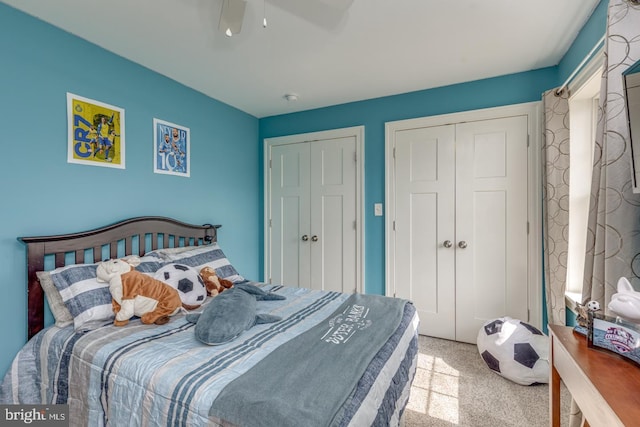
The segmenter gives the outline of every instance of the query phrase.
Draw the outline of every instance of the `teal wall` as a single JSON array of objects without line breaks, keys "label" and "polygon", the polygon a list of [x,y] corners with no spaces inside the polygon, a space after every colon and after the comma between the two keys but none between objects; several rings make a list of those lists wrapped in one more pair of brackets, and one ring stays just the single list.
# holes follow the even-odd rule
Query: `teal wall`
[{"label": "teal wall", "polygon": [[572,311],[567,308],[565,317],[566,325],[569,326],[574,326],[577,324],[576,319],[576,314]]},{"label": "teal wall", "polygon": [[[26,338],[25,247],[15,239],[19,236],[66,233],[102,226],[128,217],[142,215],[163,215],[198,224],[212,222],[224,224],[219,236],[223,249],[241,273],[251,278],[258,277],[258,248],[255,244],[262,201],[258,197],[258,119],[204,95],[0,3],[0,126],[2,133],[0,176],[2,200],[0,207],[0,321],[3,326],[0,333],[0,376],[4,373]],[[66,91],[124,108],[126,117],[126,170],[70,164],[66,160]],[[191,178],[153,174],[152,145],[154,117],[189,127],[191,131]]]},{"label": "teal wall", "polygon": [[558,83],[559,85],[565,82],[566,80],[591,50],[605,34],[606,30],[607,10],[608,4],[608,0],[601,0],[597,7],[592,13],[590,17],[581,30],[568,51],[561,60],[557,66],[560,79]]}]

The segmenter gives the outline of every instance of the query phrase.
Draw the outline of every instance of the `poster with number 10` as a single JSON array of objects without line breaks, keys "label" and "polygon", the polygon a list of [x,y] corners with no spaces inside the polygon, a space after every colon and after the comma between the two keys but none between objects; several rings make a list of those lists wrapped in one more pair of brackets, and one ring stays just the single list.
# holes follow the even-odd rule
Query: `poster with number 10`
[{"label": "poster with number 10", "polygon": [[188,177],[190,176],[190,129],[186,127],[154,118],[153,120],[154,132],[154,173],[167,174]]}]

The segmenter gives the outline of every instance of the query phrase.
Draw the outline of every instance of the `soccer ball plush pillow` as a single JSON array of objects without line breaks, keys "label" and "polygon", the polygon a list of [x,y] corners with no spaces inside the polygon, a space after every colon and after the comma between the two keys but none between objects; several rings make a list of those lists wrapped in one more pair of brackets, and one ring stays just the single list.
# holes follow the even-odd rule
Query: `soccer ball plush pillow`
[{"label": "soccer ball plush pillow", "polygon": [[207,295],[207,290],[204,283],[197,270],[184,264],[171,263],[166,265],[158,270],[154,276],[157,280],[167,283],[178,291],[183,307],[188,310],[192,310],[198,308],[205,302]]},{"label": "soccer ball plush pillow", "polygon": [[536,383],[549,383],[549,369],[548,354],[549,346],[548,337],[536,328],[519,320],[505,317],[486,322],[478,333],[477,344],[480,355],[490,369],[502,376],[516,383],[523,385],[530,385]]}]

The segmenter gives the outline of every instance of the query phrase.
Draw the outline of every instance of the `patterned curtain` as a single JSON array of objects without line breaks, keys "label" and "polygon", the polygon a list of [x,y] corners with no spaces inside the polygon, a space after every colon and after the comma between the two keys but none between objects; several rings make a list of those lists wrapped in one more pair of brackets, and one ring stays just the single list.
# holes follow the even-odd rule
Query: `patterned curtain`
[{"label": "patterned curtain", "polygon": [[622,76],[623,71],[640,59],[640,2],[636,0],[610,0],[608,12],[604,69],[601,86],[589,216],[584,280],[582,297],[583,301],[596,300],[608,315],[607,305],[616,289],[618,279],[623,276],[629,278],[636,289],[640,289],[640,194],[634,194],[632,190],[631,151]]},{"label": "patterned curtain", "polygon": [[544,143],[542,148],[543,170],[543,217],[544,273],[547,315],[549,324],[565,324],[565,293],[567,272],[569,215],[569,108],[567,91],[562,91],[559,95],[556,88],[543,94],[545,121]]}]

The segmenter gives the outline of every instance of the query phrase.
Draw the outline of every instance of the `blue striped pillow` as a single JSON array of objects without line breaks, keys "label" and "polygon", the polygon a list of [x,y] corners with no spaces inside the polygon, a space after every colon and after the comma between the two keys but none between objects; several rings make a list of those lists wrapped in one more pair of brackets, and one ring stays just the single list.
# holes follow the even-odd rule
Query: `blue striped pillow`
[{"label": "blue striped pillow", "polygon": [[226,279],[235,283],[244,282],[246,279],[238,273],[217,243],[204,246],[192,246],[179,248],[161,249],[149,253],[149,255],[153,255],[158,257],[164,261],[163,265],[174,263],[183,264],[195,268],[198,272],[206,266],[214,268],[218,277]]},{"label": "blue striped pillow", "polygon": [[[109,289],[109,283],[98,282],[96,278],[96,270],[98,263],[92,264],[73,264],[58,268],[50,272],[51,278],[65,305],[73,317],[74,329],[79,330],[92,329],[110,322],[114,319],[112,304],[112,299]],[[141,263],[137,268],[140,272],[151,274],[161,267],[161,262],[156,255],[141,257]]]}]

